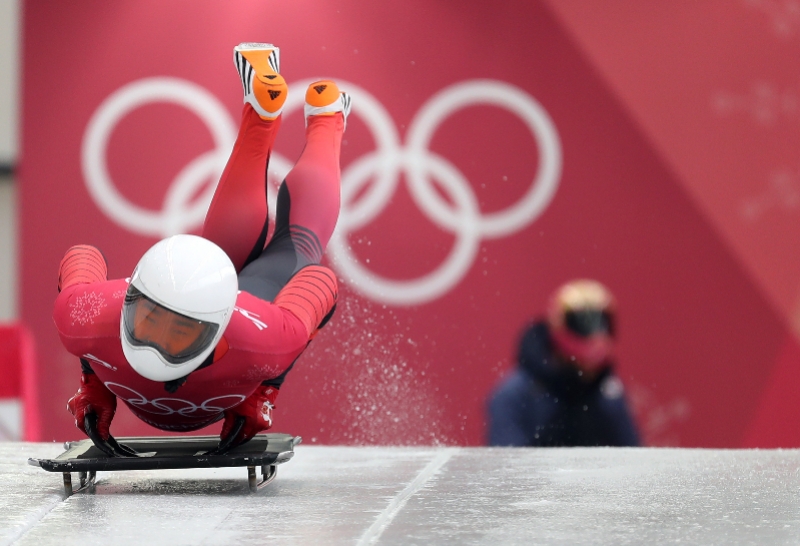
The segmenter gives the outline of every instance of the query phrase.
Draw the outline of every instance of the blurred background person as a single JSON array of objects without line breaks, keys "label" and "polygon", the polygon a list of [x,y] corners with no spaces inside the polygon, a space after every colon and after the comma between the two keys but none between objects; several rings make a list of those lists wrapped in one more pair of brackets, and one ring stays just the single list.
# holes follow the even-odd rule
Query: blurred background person
[{"label": "blurred background person", "polygon": [[615,301],[608,289],[598,282],[591,280],[575,280],[562,285],[552,296],[546,318],[535,322],[524,330],[519,346],[516,370],[499,384],[492,394],[489,404],[489,445],[496,446],[636,446],[640,444],[639,435],[629,410],[621,380],[614,373],[613,351],[615,336]]}]

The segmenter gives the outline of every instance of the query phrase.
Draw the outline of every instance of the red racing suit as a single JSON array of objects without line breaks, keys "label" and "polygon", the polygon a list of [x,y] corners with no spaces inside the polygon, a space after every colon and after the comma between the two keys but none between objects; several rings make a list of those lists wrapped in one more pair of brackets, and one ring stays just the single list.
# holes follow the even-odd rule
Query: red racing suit
[{"label": "red racing suit", "polygon": [[293,363],[310,341],[304,323],[292,312],[244,292],[239,293],[235,310],[222,339],[215,350],[211,364],[193,372],[174,394],[167,392],[164,383],[146,379],[133,370],[123,355],[120,337],[120,321],[122,305],[128,284],[125,279],[75,285],[65,288],[56,299],[54,318],[62,343],[69,352],[88,362],[100,380],[143,421],[160,429],[178,431],[191,431],[207,426],[220,418],[223,411],[241,403],[264,381],[280,376]]}]

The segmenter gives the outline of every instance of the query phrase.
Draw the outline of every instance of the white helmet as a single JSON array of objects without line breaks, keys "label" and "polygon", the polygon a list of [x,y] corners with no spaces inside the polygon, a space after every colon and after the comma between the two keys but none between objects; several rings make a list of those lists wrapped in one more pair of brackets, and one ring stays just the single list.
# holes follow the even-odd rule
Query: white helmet
[{"label": "white helmet", "polygon": [[175,235],[157,243],[144,254],[134,270],[124,301],[121,322],[121,341],[124,355],[134,370],[141,375],[154,381],[167,382],[186,376],[200,366],[215,348],[231,318],[238,292],[238,282],[235,267],[225,252],[211,241],[194,235]]}]

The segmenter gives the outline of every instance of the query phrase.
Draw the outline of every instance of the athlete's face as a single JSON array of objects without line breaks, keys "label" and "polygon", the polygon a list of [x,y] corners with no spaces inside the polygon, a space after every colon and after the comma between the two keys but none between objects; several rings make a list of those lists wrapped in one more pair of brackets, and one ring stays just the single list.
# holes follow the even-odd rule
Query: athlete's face
[{"label": "athlete's face", "polygon": [[142,297],[136,304],[133,332],[135,338],[144,342],[153,343],[161,347],[168,353],[174,355],[180,354],[192,346],[204,332],[204,325],[199,322],[172,312]]}]

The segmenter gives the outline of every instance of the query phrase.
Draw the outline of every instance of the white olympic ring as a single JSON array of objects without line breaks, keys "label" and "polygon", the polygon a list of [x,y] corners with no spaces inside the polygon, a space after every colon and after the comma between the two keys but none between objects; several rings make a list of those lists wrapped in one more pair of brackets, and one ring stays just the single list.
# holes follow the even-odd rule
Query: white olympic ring
[{"label": "white olympic ring", "polygon": [[[411,122],[404,147],[392,118],[380,102],[359,86],[347,81],[336,80],[353,98],[353,114],[362,119],[374,137],[376,149],[356,160],[342,172],[342,206],[339,221],[328,248],[334,266],[354,289],[376,301],[398,305],[420,304],[441,297],[460,281],[470,268],[482,239],[506,236],[532,223],[548,206],[558,186],[562,165],[561,145],[557,130],[546,111],[534,98],[515,86],[494,80],[471,80],[452,85],[438,92],[426,102]],[[194,84],[179,79],[153,78],[129,84],[110,96],[99,108],[87,127],[82,149],[84,173],[92,196],[107,215],[129,229],[143,234],[164,236],[200,226],[215,185],[190,207],[186,203],[203,183],[215,172],[221,172],[235,134],[230,117],[212,96]],[[197,113],[212,130],[217,148],[195,159],[171,185],[160,214],[138,208],[128,203],[113,187],[102,159],[112,127],[128,112],[143,104],[160,100],[178,103]],[[482,104],[503,108],[518,116],[530,131],[538,148],[538,168],[530,187],[518,202],[504,210],[482,215],[470,183],[454,165],[428,148],[437,127],[452,114],[465,107]],[[368,224],[388,206],[404,172],[412,199],[423,213],[440,228],[456,235],[455,245],[438,269],[419,278],[406,281],[389,280],[372,273],[353,255],[348,242],[348,234]],[[293,162],[273,151],[269,171],[269,204],[274,218],[276,188],[289,172]],[[284,108],[284,115],[303,107],[302,93],[290,93]],[[305,89],[314,79],[291,83],[290,88]],[[434,178],[453,204],[440,197],[433,184]]]},{"label": "white olympic ring", "polygon": [[[178,414],[182,416],[201,417],[207,417],[217,415],[228,409],[241,403],[246,397],[242,395],[227,395],[211,398],[198,405],[185,399],[166,397],[149,400],[144,396],[131,388],[114,382],[106,382],[105,386],[115,395],[129,404],[145,412],[157,415],[171,415]],[[219,405],[211,405],[212,402],[218,402],[224,399],[229,399],[230,403]],[[183,406],[179,408],[171,407],[175,405]]]},{"label": "white olympic ring", "polygon": [[[158,237],[163,237],[191,230],[202,223],[236,134],[236,127],[224,106],[204,88],[183,79],[164,77],[141,79],[126,85],[110,95],[95,112],[86,128],[81,151],[82,167],[87,187],[94,200],[105,214],[133,232]],[[198,116],[211,131],[216,148],[197,157],[182,170],[170,186],[165,197],[163,211],[157,212],[142,208],[129,202],[113,185],[105,161],[106,151],[111,134],[117,123],[130,112],[147,103],[170,102],[187,108]],[[193,206],[189,207],[189,200],[206,180],[211,182]]]}]

